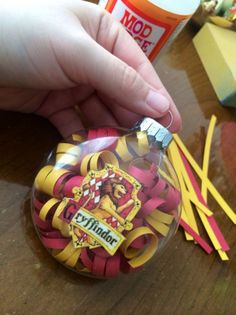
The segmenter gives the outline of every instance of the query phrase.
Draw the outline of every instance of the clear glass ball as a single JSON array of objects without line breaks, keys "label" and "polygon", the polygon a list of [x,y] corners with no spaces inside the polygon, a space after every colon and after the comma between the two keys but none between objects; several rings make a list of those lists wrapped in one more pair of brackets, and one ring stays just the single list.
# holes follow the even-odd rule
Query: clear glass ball
[{"label": "clear glass ball", "polygon": [[141,269],[157,257],[159,252],[164,248],[176,231],[180,217],[180,193],[178,181],[174,171],[164,151],[159,149],[158,145],[150,140],[146,132],[111,128],[100,128],[79,132],[66,141],[59,143],[55,150],[51,153],[38,173],[35,180],[32,192],[32,217],[37,233],[43,244],[53,257],[70,269],[85,275],[100,278],[108,278],[115,277],[122,273],[128,274]]}]

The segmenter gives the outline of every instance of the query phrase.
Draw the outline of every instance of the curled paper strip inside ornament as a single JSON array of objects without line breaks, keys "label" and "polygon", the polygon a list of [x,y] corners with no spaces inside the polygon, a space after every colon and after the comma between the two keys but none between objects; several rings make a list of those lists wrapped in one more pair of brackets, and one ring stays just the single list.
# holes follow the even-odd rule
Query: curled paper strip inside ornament
[{"label": "curled paper strip inside ornament", "polygon": [[71,143],[60,143],[36,177],[32,197],[32,204],[33,220],[39,236],[43,244],[57,260],[75,271],[91,276],[102,278],[114,277],[121,273],[129,273],[140,269],[163,248],[177,229],[180,214],[179,212],[180,194],[177,181],[172,168],[165,154],[156,147],[152,146],[146,132],[137,130],[126,133],[122,130],[110,128],[99,128],[81,132],[72,136]]}]

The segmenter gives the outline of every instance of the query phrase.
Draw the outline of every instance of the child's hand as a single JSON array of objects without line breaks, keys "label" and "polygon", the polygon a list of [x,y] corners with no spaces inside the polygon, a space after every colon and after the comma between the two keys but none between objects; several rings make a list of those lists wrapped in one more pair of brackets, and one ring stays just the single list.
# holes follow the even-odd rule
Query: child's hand
[{"label": "child's hand", "polygon": [[42,1],[22,0],[0,0],[0,108],[10,110],[26,112],[33,112],[48,118],[59,130],[65,137],[82,127],[78,113],[78,109],[86,118],[91,125],[114,125],[118,123],[124,126],[130,126],[141,116],[146,115],[155,118],[163,117],[169,109],[173,114],[174,120],[171,130],[176,131],[180,126],[180,116],[174,104],[151,65],[138,46],[126,31],[107,13],[101,10],[98,6],[78,0],[48,0]]}]

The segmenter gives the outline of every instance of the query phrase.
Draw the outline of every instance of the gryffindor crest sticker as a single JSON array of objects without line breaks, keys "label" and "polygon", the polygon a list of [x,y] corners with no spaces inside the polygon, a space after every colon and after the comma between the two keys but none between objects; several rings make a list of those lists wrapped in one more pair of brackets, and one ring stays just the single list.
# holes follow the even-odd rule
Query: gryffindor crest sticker
[{"label": "gryffindor crest sticker", "polygon": [[94,248],[101,247],[105,248],[110,255],[114,255],[116,251],[125,239],[121,232],[125,230],[131,230],[133,227],[132,221],[141,207],[141,203],[137,196],[141,186],[139,182],[123,171],[110,164],[106,164],[104,169],[99,171],[90,171],[85,178],[81,186],[73,188],[74,198],[66,198],[62,201],[64,209],[60,216],[61,219],[69,224],[71,234],[73,242],[75,248],[85,247]]}]

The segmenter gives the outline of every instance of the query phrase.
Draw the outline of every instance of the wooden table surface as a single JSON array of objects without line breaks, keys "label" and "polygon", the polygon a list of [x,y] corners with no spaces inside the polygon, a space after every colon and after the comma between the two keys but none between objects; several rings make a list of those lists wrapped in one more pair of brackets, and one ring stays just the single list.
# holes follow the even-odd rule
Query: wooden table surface
[{"label": "wooden table surface", "polygon": [[[186,242],[182,230],[178,231],[176,236],[161,256],[144,271],[108,281],[101,281],[83,277],[68,270],[55,261],[42,246],[32,225],[29,200],[33,181],[36,173],[47,154],[60,141],[60,134],[45,120],[35,116],[15,113],[1,112],[0,117],[0,295],[0,314],[143,314],[236,314],[236,229],[212,198],[209,203],[222,230],[231,247],[229,262],[222,262],[216,253],[208,255],[191,242]],[[210,178],[232,207],[236,210],[236,137],[235,110],[223,108],[219,103],[194,48],[191,39],[195,32],[189,25],[160,59],[156,67],[161,78],[173,97],[183,117],[183,128],[180,134],[185,143],[197,161],[201,163],[203,146],[210,117],[213,113],[219,117],[212,148],[210,166]]]}]

